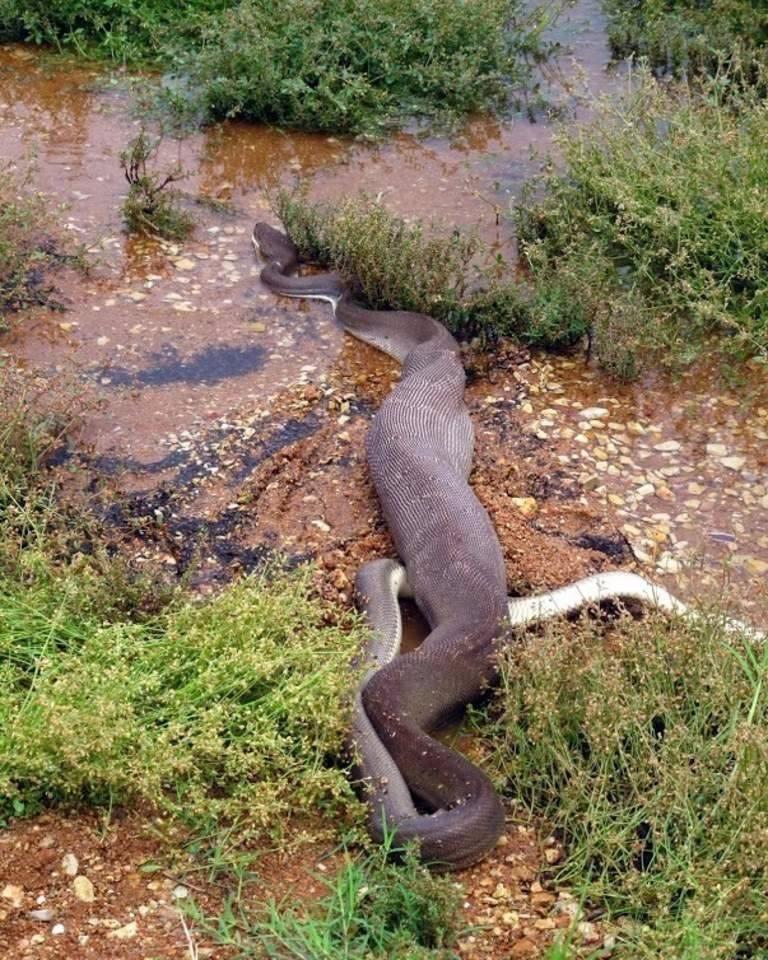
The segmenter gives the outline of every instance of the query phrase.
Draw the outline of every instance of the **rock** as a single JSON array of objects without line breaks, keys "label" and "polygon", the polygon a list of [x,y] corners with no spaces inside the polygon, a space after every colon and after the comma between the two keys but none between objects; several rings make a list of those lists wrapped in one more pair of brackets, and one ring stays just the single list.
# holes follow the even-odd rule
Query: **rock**
[{"label": "rock", "polygon": [[54,917],[54,912],[49,909],[37,909],[35,910],[28,911],[27,915],[30,919],[42,922],[50,922]]},{"label": "rock", "polygon": [[180,258],[174,263],[176,269],[185,271],[194,270],[196,266],[195,262],[190,259],[186,258]]},{"label": "rock", "polygon": [[745,458],[734,456],[732,457],[725,457],[720,460],[721,465],[733,471],[738,471],[742,469],[745,463]]},{"label": "rock", "polygon": [[184,899],[188,897],[189,893],[188,888],[182,885],[178,885],[172,889],[172,894],[173,899]]},{"label": "rock", "polygon": [[708,443],[706,446],[706,453],[711,456],[718,457],[723,457],[727,456],[727,448],[723,444],[713,443]]},{"label": "rock", "polygon": [[68,853],[62,858],[61,865],[63,870],[66,875],[73,878],[77,876],[79,867],[79,862],[77,857],[73,853]]},{"label": "rock", "polygon": [[646,497],[655,493],[655,488],[653,484],[649,483],[645,483],[638,488],[636,493],[638,497]]},{"label": "rock", "polygon": [[57,923],[52,927],[51,932],[52,935],[55,936],[61,935],[65,933],[65,927],[62,923]]},{"label": "rock", "polygon": [[659,452],[674,452],[679,450],[681,445],[678,441],[671,440],[669,441],[665,441],[654,445],[653,449]]},{"label": "rock", "polygon": [[600,419],[608,415],[609,411],[605,408],[599,407],[591,407],[578,412],[579,418],[589,420]]},{"label": "rock", "polygon": [[137,921],[130,921],[130,922],[114,930],[107,934],[107,937],[111,939],[122,940],[126,940],[135,938],[138,932]]},{"label": "rock", "polygon": [[512,497],[510,501],[520,513],[526,516],[532,516],[537,512],[538,508],[537,501],[531,497]]},{"label": "rock", "polygon": [[78,900],[88,903],[94,902],[95,897],[94,888],[92,883],[86,876],[80,875],[73,880],[73,891]]},{"label": "rock", "polygon": [[24,888],[20,886],[12,884],[7,884],[3,889],[0,895],[4,900],[9,900],[14,907],[18,908],[22,905],[24,897]]},{"label": "rock", "polygon": [[527,938],[520,939],[512,947],[509,955],[512,957],[520,957],[531,956],[537,952],[536,944]]}]

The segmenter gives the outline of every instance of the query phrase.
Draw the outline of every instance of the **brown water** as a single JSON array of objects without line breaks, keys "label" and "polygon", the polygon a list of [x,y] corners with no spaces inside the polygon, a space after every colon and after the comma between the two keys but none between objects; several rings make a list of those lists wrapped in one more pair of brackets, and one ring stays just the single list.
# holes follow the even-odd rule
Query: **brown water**
[{"label": "brown water", "polygon": [[[124,81],[100,70],[49,60],[28,47],[0,46],[0,147],[4,158],[34,165],[33,182],[59,206],[64,227],[99,260],[89,279],[66,275],[59,280],[71,308],[64,314],[37,313],[0,341],[0,349],[37,370],[75,377],[100,407],[87,420],[85,438],[97,454],[145,464],[158,461],[188,433],[246,408],[258,416],[286,386],[321,378],[336,364],[343,338],[323,306],[277,300],[261,285],[248,238],[254,218],[270,217],[267,190],[306,176],[314,196],[331,198],[365,189],[398,214],[477,227],[482,237],[508,252],[514,242],[504,212],[538,164],[530,152],[551,147],[553,127],[544,119],[474,120],[456,137],[423,139],[405,132],[380,145],[236,123],[213,127],[181,144],[164,143],[163,161],[179,159],[191,174],[183,186],[201,221],[192,240],[177,245],[127,239],[121,228],[119,205],[126,187],[117,157],[138,127],[129,115]],[[474,390],[490,404],[521,390],[533,438],[555,445],[561,465],[582,483],[582,500],[610,513],[631,543],[643,569],[684,592],[695,592],[703,572],[720,578],[724,558],[747,593],[756,592],[768,568],[766,456],[768,398],[763,380],[730,394],[703,375],[672,387],[652,381],[621,389],[578,360],[539,360]],[[608,57],[598,0],[579,0],[558,27],[559,38],[573,49],[543,71],[547,95],[568,107],[577,122],[587,115],[584,92],[611,92],[622,80],[606,72]],[[207,198],[228,202],[228,213],[199,201]]]}]

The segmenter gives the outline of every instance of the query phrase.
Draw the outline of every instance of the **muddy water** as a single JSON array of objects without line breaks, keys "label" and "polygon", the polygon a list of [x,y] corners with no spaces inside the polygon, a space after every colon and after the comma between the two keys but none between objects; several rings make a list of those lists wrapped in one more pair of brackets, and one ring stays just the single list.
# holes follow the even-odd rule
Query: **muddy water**
[{"label": "muddy water", "polygon": [[[530,152],[551,146],[552,127],[541,114],[534,123],[522,114],[503,122],[478,117],[453,139],[426,139],[403,132],[381,146],[230,122],[182,142],[163,144],[163,163],[179,160],[191,175],[182,187],[200,223],[192,239],[178,245],[129,240],[121,230],[119,207],[125,188],[118,154],[136,130],[123,77],[47,59],[27,47],[0,47],[0,146],[3,158],[33,163],[33,182],[49,196],[69,234],[86,246],[97,263],[89,277],[63,276],[59,281],[70,308],[65,314],[30,314],[0,348],[37,371],[74,378],[94,404],[83,436],[98,462],[120,467],[122,490],[150,490],[179,478],[172,465],[214,427],[221,433],[240,429],[245,443],[281,396],[298,382],[327,384],[327,377],[346,377],[351,397],[372,379],[383,384],[392,369],[371,351],[342,349],[343,338],[322,306],[277,300],[261,286],[248,238],[254,217],[269,217],[268,190],[308,176],[314,196],[330,198],[363,190],[379,196],[395,213],[477,227],[483,237],[509,252],[512,233],[502,214],[537,165]],[[513,398],[532,443],[551,450],[554,466],[580,485],[573,509],[601,511],[629,541],[641,569],[684,593],[696,593],[704,574],[714,582],[723,576],[723,561],[750,599],[768,568],[765,473],[766,399],[763,383],[729,395],[704,376],[674,387],[650,382],[622,390],[575,360],[536,360],[471,391],[478,412]],[[598,0],[579,0],[559,24],[558,39],[572,49],[546,68],[541,79],[547,95],[583,119],[585,91],[610,92],[622,81],[606,71],[608,55]],[[317,542],[302,543],[301,524],[315,524],[313,535],[329,524],[294,505],[282,520],[285,541],[314,551]],[[535,496],[515,498],[533,534],[542,523]],[[229,488],[205,501],[220,508],[236,494]],[[371,521],[358,518],[347,527],[350,543]],[[311,428],[294,416],[297,433],[285,432],[285,442]],[[231,469],[221,457],[208,469],[212,476]],[[344,406],[338,406],[340,437],[346,432]],[[482,453],[491,431],[479,431],[479,457]],[[301,501],[316,502],[323,495],[310,489]],[[352,509],[338,497],[330,512]]]}]

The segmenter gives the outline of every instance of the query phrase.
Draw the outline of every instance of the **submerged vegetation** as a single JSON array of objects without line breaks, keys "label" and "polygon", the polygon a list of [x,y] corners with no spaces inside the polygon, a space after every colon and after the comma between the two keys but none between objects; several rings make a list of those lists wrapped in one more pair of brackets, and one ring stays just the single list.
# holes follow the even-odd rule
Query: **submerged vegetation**
[{"label": "submerged vegetation", "polygon": [[30,189],[28,177],[23,177],[10,165],[0,166],[0,332],[7,328],[12,314],[28,306],[52,304],[52,291],[45,278],[46,269],[62,259],[50,229],[47,204],[43,197]]},{"label": "submerged vegetation", "polygon": [[308,129],[373,134],[413,118],[444,123],[477,111],[504,107],[513,88],[527,78],[527,57],[537,54],[541,15],[524,13],[520,0],[341,0],[285,0],[280,4],[259,0],[242,0],[234,5],[217,0],[189,0],[180,4],[63,0],[42,4],[0,0],[0,35],[53,44],[127,63],[152,62],[176,77],[170,85],[176,103],[186,98],[210,117],[239,117]]},{"label": "submerged vegetation", "polygon": [[547,821],[565,839],[566,859],[557,867],[557,879],[577,888],[588,902],[602,906],[613,920],[620,920],[618,957],[714,960],[763,956],[768,933],[764,894],[768,878],[766,819],[768,812],[768,684],[768,646],[750,637],[727,634],[719,616],[697,620],[671,620],[654,614],[638,622],[627,617],[608,632],[591,621],[550,627],[542,636],[512,650],[505,660],[495,722],[482,727],[498,783],[510,796]]},{"label": "submerged vegetation", "polygon": [[153,138],[143,127],[119,156],[129,191],[122,205],[123,220],[128,231],[132,233],[149,234],[169,240],[181,240],[188,236],[194,228],[194,218],[179,207],[178,192],[171,186],[187,176],[179,163],[166,172],[159,171],[156,167],[160,138]]},{"label": "submerged vegetation", "polygon": [[768,41],[768,6],[761,0],[627,0],[602,0],[608,16],[608,34],[614,53],[617,57],[646,56],[654,67],[677,74],[689,74],[718,71],[726,63],[737,72],[740,81],[755,80],[760,67],[768,63],[765,52]]}]

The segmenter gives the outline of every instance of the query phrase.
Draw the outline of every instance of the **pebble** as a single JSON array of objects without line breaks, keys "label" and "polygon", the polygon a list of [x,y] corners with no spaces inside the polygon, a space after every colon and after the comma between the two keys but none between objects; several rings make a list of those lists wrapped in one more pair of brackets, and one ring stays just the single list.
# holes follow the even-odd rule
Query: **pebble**
[{"label": "pebble", "polygon": [[65,931],[65,926],[60,923],[54,925],[51,929],[51,934],[54,936],[64,935]]},{"label": "pebble", "polygon": [[88,903],[93,902],[95,898],[95,894],[93,884],[88,878],[83,875],[75,876],[73,883],[73,891],[78,900]]},{"label": "pebble", "polygon": [[40,909],[28,911],[27,915],[30,919],[43,922],[50,922],[54,917],[54,912],[49,909]]},{"label": "pebble", "polygon": [[743,457],[732,456],[723,458],[719,462],[728,469],[735,471],[740,471],[743,467],[746,461]]},{"label": "pebble", "polygon": [[10,884],[6,884],[0,895],[4,899],[10,901],[13,907],[18,908],[22,905],[24,897],[24,888],[18,885]]},{"label": "pebble", "polygon": [[73,878],[77,876],[79,868],[79,862],[77,857],[73,853],[68,853],[62,858],[61,865],[63,870],[66,875]]},{"label": "pebble", "polygon": [[122,940],[126,940],[135,938],[138,932],[138,926],[136,921],[130,921],[130,922],[113,930],[106,936],[111,939]]},{"label": "pebble", "polygon": [[669,441],[665,441],[654,445],[653,449],[659,452],[674,452],[680,450],[681,444],[677,441],[671,440]]}]

